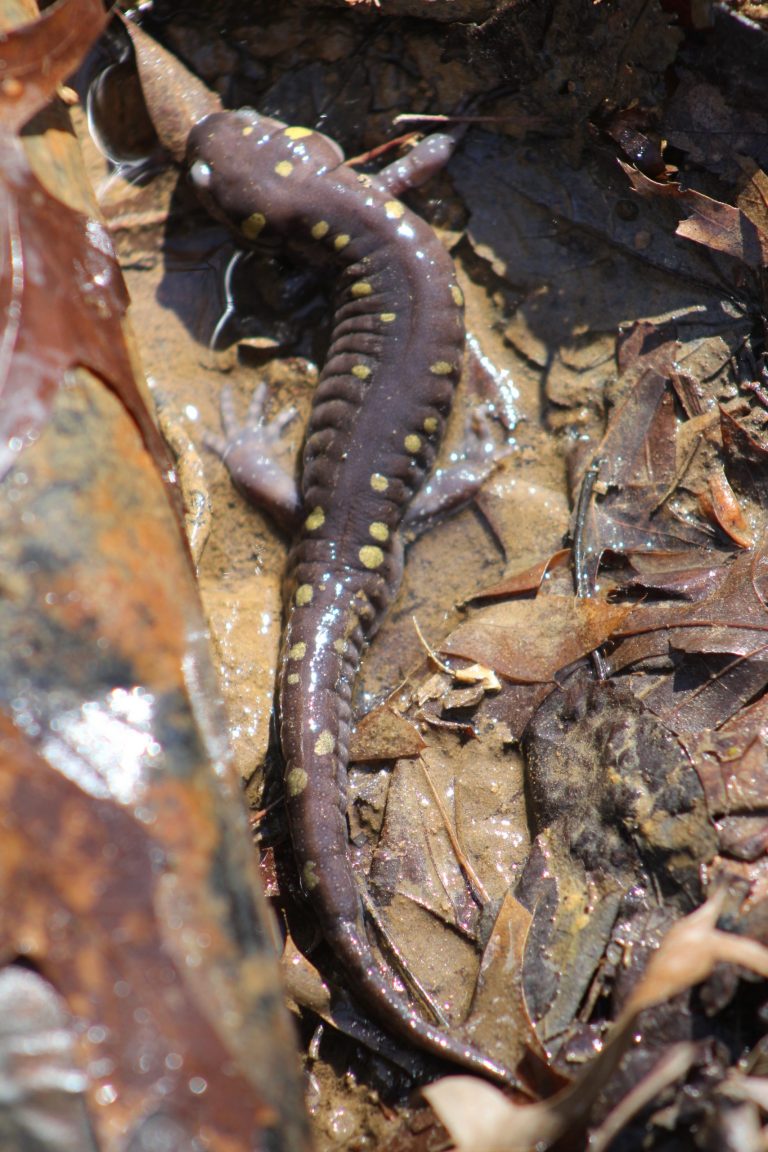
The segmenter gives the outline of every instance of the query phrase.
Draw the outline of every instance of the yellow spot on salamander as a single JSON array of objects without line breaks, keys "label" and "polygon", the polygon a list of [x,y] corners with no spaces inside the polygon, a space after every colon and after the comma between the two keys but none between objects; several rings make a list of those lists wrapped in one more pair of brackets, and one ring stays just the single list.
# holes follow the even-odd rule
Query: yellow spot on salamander
[{"label": "yellow spot on salamander", "polygon": [[328,222],[321,220],[312,226],[311,230],[311,235],[314,239],[319,240],[325,237],[329,230],[329,226]]},{"label": "yellow spot on salamander", "polygon": [[347,234],[338,234],[334,240],[334,248],[339,251],[346,247],[350,242],[351,237]]},{"label": "yellow spot on salamander", "polygon": [[450,292],[453,300],[457,307],[463,307],[464,303],[464,297],[460,288],[455,284],[450,286]]},{"label": "yellow spot on salamander", "polygon": [[297,126],[288,126],[284,131],[285,136],[292,140],[297,140],[305,138],[313,134],[312,130],[305,127]]},{"label": "yellow spot on salamander", "polygon": [[352,367],[351,372],[354,376],[361,380],[367,380],[371,375],[371,370],[368,366],[358,364]]},{"label": "yellow spot on salamander", "polygon": [[372,538],[380,542],[384,542],[388,540],[389,536],[389,529],[385,523],[378,521],[373,521],[369,527],[369,533]]},{"label": "yellow spot on salamander", "polygon": [[453,366],[447,361],[438,361],[430,365],[429,372],[435,375],[447,375],[453,372]]},{"label": "yellow spot on salamander", "polygon": [[371,187],[372,183],[371,178],[367,174],[363,173],[359,173],[356,178],[359,183],[365,187]]},{"label": "yellow spot on salamander", "polygon": [[302,660],[306,654],[307,646],[305,642],[297,642],[296,644],[292,645],[288,652],[289,659]]},{"label": "yellow spot on salamander", "polygon": [[399,219],[404,215],[405,209],[403,204],[396,200],[390,200],[385,203],[385,213],[389,219]]},{"label": "yellow spot on salamander", "polygon": [[294,768],[287,773],[285,779],[285,784],[289,797],[295,797],[301,794],[306,788],[308,781],[308,776],[306,770],[299,768]]},{"label": "yellow spot on salamander", "polygon": [[359,558],[364,567],[370,570],[373,570],[381,566],[384,561],[384,553],[380,547],[372,545],[365,545],[359,551]]},{"label": "yellow spot on salamander", "polygon": [[387,324],[392,323],[396,320],[396,313],[392,312],[386,312],[380,314],[380,321]]},{"label": "yellow spot on salamander", "polygon": [[249,240],[255,240],[259,235],[266,224],[266,217],[261,213],[255,212],[241,223],[241,233]]},{"label": "yellow spot on salamander", "polygon": [[434,434],[438,429],[439,424],[437,418],[433,416],[429,416],[424,419],[423,426],[424,429],[427,434]]},{"label": "yellow spot on salamander", "polygon": [[308,584],[303,584],[298,587],[295,594],[295,602],[297,606],[306,606],[312,602],[314,591],[312,586]]},{"label": "yellow spot on salamander", "polygon": [[317,756],[324,756],[333,753],[335,746],[335,741],[332,733],[328,730],[323,730],[318,737],[314,746],[314,751]]},{"label": "yellow spot on salamander", "polygon": [[415,434],[408,434],[404,440],[404,446],[409,453],[417,453],[421,447],[421,438]]},{"label": "yellow spot on salamander", "polygon": [[281,177],[286,178],[290,176],[293,171],[293,164],[289,161],[285,160],[279,162],[274,169],[275,173]]},{"label": "yellow spot on salamander", "polygon": [[348,644],[347,639],[339,638],[334,641],[333,646],[336,652],[340,654],[344,654],[347,650]]},{"label": "yellow spot on salamander", "polygon": [[310,892],[317,887],[319,880],[315,873],[316,865],[315,861],[307,861],[303,866],[301,875],[303,884],[306,891]]},{"label": "yellow spot on salamander", "polygon": [[254,125],[246,125],[242,130],[242,136],[247,137],[254,132]]},{"label": "yellow spot on salamander", "polygon": [[295,673],[290,673],[287,677],[287,683],[290,685],[298,685],[301,679],[299,673]]},{"label": "yellow spot on salamander", "polygon": [[386,477],[379,473],[372,473],[370,480],[370,485],[373,490],[382,493],[387,490],[389,483]]},{"label": "yellow spot on salamander", "polygon": [[370,283],[366,281],[360,281],[352,285],[350,291],[352,298],[362,298],[372,295],[373,289]]},{"label": "yellow spot on salamander", "polygon": [[325,522],[325,513],[321,506],[317,506],[313,510],[307,517],[305,522],[305,526],[308,531],[314,531],[322,527]]}]

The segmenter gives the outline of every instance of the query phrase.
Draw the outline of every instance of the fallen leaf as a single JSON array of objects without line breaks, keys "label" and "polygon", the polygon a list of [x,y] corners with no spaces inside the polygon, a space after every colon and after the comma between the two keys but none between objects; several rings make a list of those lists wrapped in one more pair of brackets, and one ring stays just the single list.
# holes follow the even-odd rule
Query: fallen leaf
[{"label": "fallen leaf", "polygon": [[469,604],[492,599],[503,599],[528,592],[534,592],[538,590],[551,571],[567,563],[571,554],[570,549],[561,549],[545,560],[523,571],[514,573],[493,586],[482,590],[467,598],[464,603]]},{"label": "fallen leaf", "polygon": [[558,671],[599,647],[625,620],[631,610],[626,606],[557,595],[544,595],[533,601],[517,601],[491,607],[476,614],[473,619],[455,629],[439,647],[442,653],[479,661],[507,679],[521,683],[551,682]]},{"label": "fallen leaf", "polygon": [[715,471],[709,476],[709,492],[700,495],[700,503],[705,514],[716,523],[727,536],[741,548],[751,548],[755,541],[733,491],[724,473]]},{"label": "fallen leaf", "polygon": [[391,760],[417,756],[425,746],[425,742],[417,727],[397,712],[389,704],[385,703],[364,715],[354,728],[350,738],[349,757],[351,761],[366,761]]},{"label": "fallen leaf", "polygon": [[693,913],[676,923],[668,932],[652,959],[605,1047],[579,1079],[547,1101],[531,1105],[512,1103],[497,1089],[475,1078],[463,1076],[444,1079],[421,1090],[451,1134],[458,1152],[525,1152],[550,1147],[563,1133],[586,1125],[590,1110],[632,1040],[640,1012],[669,999],[685,989],[706,979],[718,963],[738,964],[768,979],[768,949],[754,941],[717,930],[715,926],[722,902],[716,895]]}]

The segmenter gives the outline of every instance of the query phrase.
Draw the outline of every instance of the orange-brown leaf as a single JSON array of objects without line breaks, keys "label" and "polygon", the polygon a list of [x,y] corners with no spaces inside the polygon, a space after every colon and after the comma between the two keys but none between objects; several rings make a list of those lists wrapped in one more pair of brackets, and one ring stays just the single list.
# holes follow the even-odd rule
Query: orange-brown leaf
[{"label": "orange-brown leaf", "polygon": [[751,548],[754,543],[754,538],[732,489],[723,472],[713,472],[709,479],[709,491],[701,494],[700,504],[705,514],[719,526],[740,548]]},{"label": "orange-brown leaf", "polygon": [[625,619],[631,610],[628,606],[612,605],[602,601],[553,595],[540,597],[534,601],[514,602],[493,606],[457,628],[440,646],[443,653],[482,662],[507,679],[522,683],[550,682],[559,670],[599,647]]},{"label": "orange-brown leaf", "polygon": [[389,704],[385,703],[365,715],[357,725],[350,739],[350,761],[374,761],[413,757],[419,754],[425,746],[425,742],[417,727],[398,713]]}]

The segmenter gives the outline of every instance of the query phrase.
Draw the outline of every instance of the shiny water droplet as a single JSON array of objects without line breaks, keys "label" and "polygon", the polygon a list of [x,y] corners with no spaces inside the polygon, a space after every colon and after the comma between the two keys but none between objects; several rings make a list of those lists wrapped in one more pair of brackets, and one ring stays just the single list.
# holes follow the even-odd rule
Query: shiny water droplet
[{"label": "shiny water droplet", "polygon": [[115,1088],[112,1084],[106,1084],[98,1088],[94,1095],[97,1103],[103,1105],[108,1105],[114,1103],[118,1098],[118,1094]]}]

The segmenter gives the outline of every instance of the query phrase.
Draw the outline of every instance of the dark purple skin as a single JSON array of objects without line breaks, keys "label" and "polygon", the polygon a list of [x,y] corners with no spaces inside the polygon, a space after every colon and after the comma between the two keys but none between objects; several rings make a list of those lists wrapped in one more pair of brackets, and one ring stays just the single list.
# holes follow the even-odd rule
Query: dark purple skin
[{"label": "dark purple skin", "polygon": [[192,179],[208,208],[249,242],[273,232],[307,248],[323,248],[337,275],[333,335],[314,399],[305,443],[300,496],[271,458],[270,450],[286,422],[286,416],[267,426],[261,420],[262,391],[255,397],[256,428],[235,437],[222,454],[237,485],[297,532],[288,570],[287,615],[279,680],[280,735],[285,766],[285,792],[292,839],[302,881],[324,935],[368,1002],[392,1027],[433,1052],[504,1083],[512,1080],[509,1070],[422,1018],[377,962],[367,941],[362,897],[348,855],[347,772],[352,692],[362,653],[399,586],[402,550],[399,531],[405,510],[431,468],[460,373],[464,341],[463,302],[452,261],[429,226],[394,198],[394,191],[418,183],[446,159],[454,142],[448,137],[430,138],[421,155],[389,167],[379,179],[361,175],[345,166],[337,146],[318,133],[290,127],[247,109],[209,115],[192,130],[186,153]]}]

